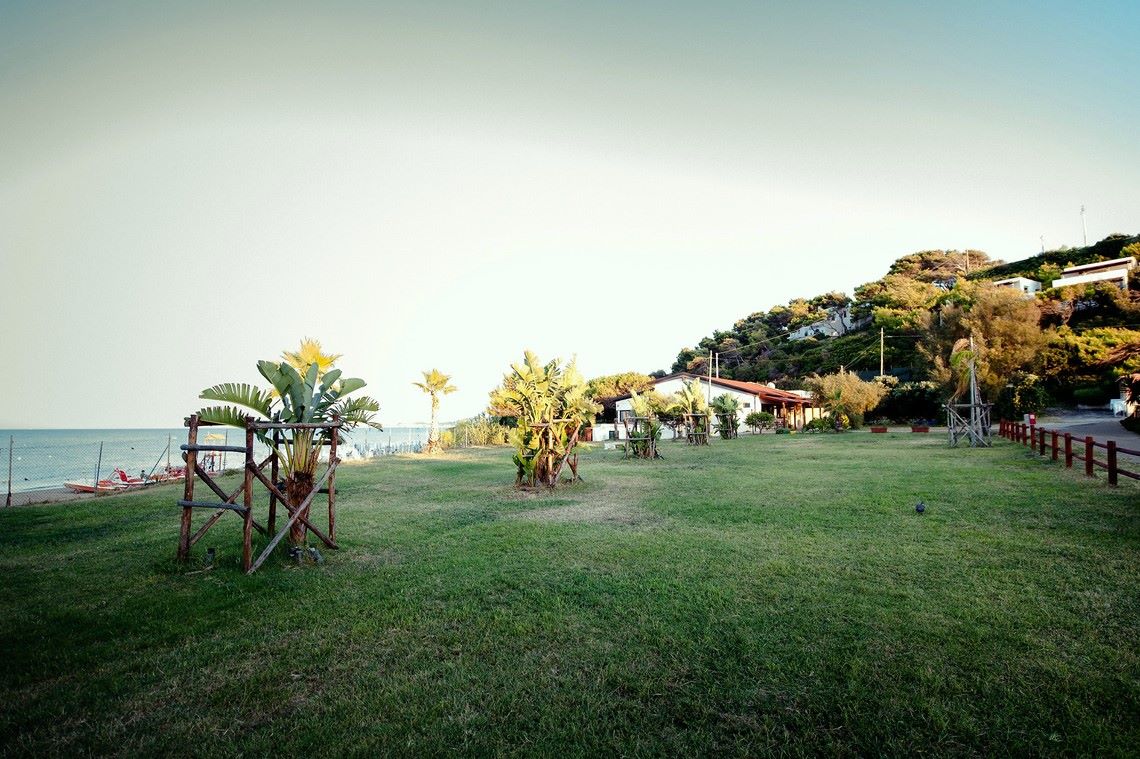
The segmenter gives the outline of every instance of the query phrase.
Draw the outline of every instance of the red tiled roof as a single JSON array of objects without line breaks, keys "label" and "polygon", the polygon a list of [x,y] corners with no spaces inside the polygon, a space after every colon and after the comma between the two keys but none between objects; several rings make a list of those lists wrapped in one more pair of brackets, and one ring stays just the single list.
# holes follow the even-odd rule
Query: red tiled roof
[{"label": "red tiled roof", "polygon": [[[794,403],[811,405],[812,400],[791,392],[769,387],[763,384],[713,377],[710,382],[715,386],[720,386],[752,394],[765,401]],[[654,384],[679,377],[709,381],[708,377],[686,372],[678,372],[654,380]],[[612,399],[617,400],[629,398],[629,394]]]}]

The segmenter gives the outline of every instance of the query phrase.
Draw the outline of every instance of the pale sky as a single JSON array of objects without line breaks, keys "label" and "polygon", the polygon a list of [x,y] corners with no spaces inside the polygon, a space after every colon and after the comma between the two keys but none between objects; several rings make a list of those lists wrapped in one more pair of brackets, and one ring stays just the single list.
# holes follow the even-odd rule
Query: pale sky
[{"label": "pale sky", "polygon": [[341,368],[368,381],[386,424],[427,418],[427,399],[410,383],[437,366],[462,389],[442,402],[447,419],[479,413],[489,390],[527,347],[546,357],[576,355],[585,374],[668,369],[678,350],[758,309],[878,278],[895,258],[920,249],[973,247],[1010,261],[1049,247],[1081,244],[1080,205],[1086,204],[1089,242],[1113,232],[1140,232],[1140,56],[1138,3],[589,3],[20,3],[0,2],[0,310],[6,371],[0,372],[0,427],[172,426],[201,405],[197,392],[219,381],[260,381],[254,365],[311,335],[343,356]]}]

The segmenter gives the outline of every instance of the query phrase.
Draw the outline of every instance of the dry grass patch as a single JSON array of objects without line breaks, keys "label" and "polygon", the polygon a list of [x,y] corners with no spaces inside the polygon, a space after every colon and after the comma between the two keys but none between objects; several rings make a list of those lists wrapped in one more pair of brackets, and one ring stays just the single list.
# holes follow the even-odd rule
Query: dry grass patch
[{"label": "dry grass patch", "polygon": [[[664,517],[642,506],[655,487],[650,478],[642,474],[625,473],[615,474],[611,472],[604,485],[575,489],[569,488],[558,491],[558,503],[545,507],[541,506],[515,513],[514,518],[532,521],[560,523],[590,523],[629,526],[651,526],[663,523]],[[519,494],[529,500],[538,500],[539,493],[523,492]],[[568,496],[573,503],[564,503]]]}]

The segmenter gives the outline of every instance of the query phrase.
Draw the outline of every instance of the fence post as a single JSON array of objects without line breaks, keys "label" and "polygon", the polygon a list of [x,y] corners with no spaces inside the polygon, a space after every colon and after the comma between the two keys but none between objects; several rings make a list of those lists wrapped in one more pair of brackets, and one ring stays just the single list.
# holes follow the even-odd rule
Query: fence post
[{"label": "fence post", "polygon": [[1058,461],[1058,432],[1052,430],[1051,437],[1051,457],[1053,461]]},{"label": "fence post", "polygon": [[[184,500],[188,502],[193,500],[194,490],[194,479],[196,474],[197,460],[197,441],[199,418],[195,413],[187,421],[188,432],[187,437],[187,449],[184,459],[185,464],[184,487]],[[187,561],[189,556],[192,521],[192,508],[183,506],[180,524],[180,536],[177,557],[179,561]]]},{"label": "fence post", "polygon": [[1043,456],[1045,455],[1046,443],[1046,430],[1043,428],[1039,428],[1039,454]]},{"label": "fence post", "polygon": [[1029,434],[1027,444],[1032,450],[1036,441],[1036,425],[1031,423],[1029,426]]},{"label": "fence post", "polygon": [[1117,446],[1115,441],[1109,439],[1107,446],[1108,482],[1110,486],[1116,486],[1118,477],[1117,472]]},{"label": "fence post", "polygon": [[1094,456],[1094,442],[1092,436],[1085,436],[1085,475],[1093,478],[1094,474],[1093,454]]},{"label": "fence post", "polygon": [[243,572],[249,573],[252,559],[252,530],[253,518],[252,514],[253,504],[252,494],[253,482],[253,471],[256,465],[254,461],[253,450],[255,433],[251,417],[246,417],[245,434],[245,461],[243,487],[243,535],[242,564]]},{"label": "fence post", "polygon": [[101,461],[103,450],[103,443],[101,440],[99,447],[98,459],[93,482],[94,494],[98,496],[98,491],[99,477],[101,469]]},{"label": "fence post", "polygon": [[10,507],[12,504],[12,468],[13,454],[14,438],[10,436],[9,446],[7,486],[6,507]]},{"label": "fence post", "polygon": [[1072,440],[1072,434],[1067,432],[1064,434],[1065,464],[1066,468],[1072,468],[1073,459]]}]

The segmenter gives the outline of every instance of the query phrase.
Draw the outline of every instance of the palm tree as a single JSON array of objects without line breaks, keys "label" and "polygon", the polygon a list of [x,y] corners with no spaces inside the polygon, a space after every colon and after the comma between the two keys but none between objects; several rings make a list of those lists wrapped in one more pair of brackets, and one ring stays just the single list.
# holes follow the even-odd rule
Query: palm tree
[{"label": "palm tree", "polygon": [[314,364],[318,366],[317,378],[322,379],[326,373],[332,370],[337,360],[342,357],[342,354],[325,354],[319,340],[306,337],[301,340],[298,351],[284,351],[282,355],[283,360],[295,369],[303,376],[308,372],[310,366]]},{"label": "palm tree", "polygon": [[[232,405],[204,408],[197,413],[201,421],[244,428],[248,417],[283,423],[319,424],[339,420],[344,430],[363,424],[382,430],[382,425],[372,420],[380,405],[369,396],[346,397],[367,384],[360,378],[341,378],[341,369],[331,369],[319,380],[319,364],[315,361],[309,363],[303,375],[287,362],[259,361],[257,369],[273,388],[267,391],[246,383],[227,383],[216,385],[203,391],[199,398],[223,402]],[[258,436],[265,445],[275,448],[285,477],[285,494],[290,505],[300,504],[312,491],[323,441],[315,439],[315,428],[294,429],[278,449],[271,438],[263,433]],[[298,520],[290,530],[290,541],[296,544],[303,541],[304,528]]]},{"label": "palm tree", "polygon": [[424,381],[412,383],[431,396],[431,414],[428,441],[425,453],[431,453],[438,452],[441,448],[439,441],[439,434],[437,418],[439,405],[439,396],[449,394],[458,390],[456,386],[449,384],[451,377],[442,373],[437,369],[433,369],[429,372],[422,372]]}]

